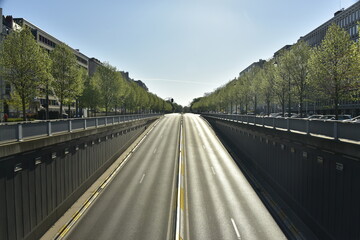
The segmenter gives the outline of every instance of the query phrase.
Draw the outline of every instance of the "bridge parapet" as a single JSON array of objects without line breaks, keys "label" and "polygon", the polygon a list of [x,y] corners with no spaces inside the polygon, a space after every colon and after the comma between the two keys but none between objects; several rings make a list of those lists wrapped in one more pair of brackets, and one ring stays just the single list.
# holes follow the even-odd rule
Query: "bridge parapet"
[{"label": "bridge parapet", "polygon": [[251,115],[218,114],[212,114],[206,113],[202,116],[207,116],[215,118],[223,119],[242,123],[276,129],[304,133],[313,136],[330,138],[334,140],[340,140],[357,141],[360,145],[360,124],[356,123],[339,121],[328,121],[320,119],[312,119],[290,118],[262,117]]},{"label": "bridge parapet", "polygon": [[[240,167],[245,166],[259,181],[268,192],[276,193],[318,237],[320,239],[360,239],[360,231],[358,227],[360,223],[360,190],[359,186],[360,180],[360,154],[358,142],[343,139],[337,140],[332,136],[321,136],[317,134],[310,134],[286,129],[287,125],[292,120],[282,119],[278,121],[274,119],[265,119],[244,116],[234,119],[216,116],[205,115],[205,117],[219,135],[225,140],[231,151],[238,156],[236,160]],[[320,122],[316,121],[317,124],[325,124],[324,129],[330,128],[333,123]],[[276,127],[266,127],[266,122],[276,121]],[[306,126],[306,121],[295,120],[299,126]],[[359,131],[360,125],[351,124],[353,131]],[[344,136],[339,132],[339,136]],[[264,126],[261,121],[265,122]]]}]

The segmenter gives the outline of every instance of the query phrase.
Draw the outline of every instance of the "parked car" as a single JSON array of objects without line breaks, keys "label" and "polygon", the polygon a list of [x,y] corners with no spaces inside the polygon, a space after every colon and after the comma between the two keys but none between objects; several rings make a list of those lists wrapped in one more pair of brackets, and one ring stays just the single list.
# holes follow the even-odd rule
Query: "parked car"
[{"label": "parked car", "polygon": [[300,118],[300,114],[294,113],[292,113],[290,117],[291,118]]},{"label": "parked car", "polygon": [[[343,120],[347,120],[351,119],[351,115],[338,115],[338,119],[336,119],[342,121]],[[330,119],[331,120],[335,120],[335,116]]]},{"label": "parked car", "polygon": [[307,118],[308,119],[320,119],[325,115],[312,115]]},{"label": "parked car", "polygon": [[326,120],[329,120],[335,117],[335,115],[323,115],[323,116],[318,119]]},{"label": "parked car", "polygon": [[355,117],[350,119],[346,119],[342,121],[344,122],[349,122],[356,123],[360,123],[360,116]]},{"label": "parked car", "polygon": [[282,117],[282,113],[271,113],[270,112],[269,117]]}]

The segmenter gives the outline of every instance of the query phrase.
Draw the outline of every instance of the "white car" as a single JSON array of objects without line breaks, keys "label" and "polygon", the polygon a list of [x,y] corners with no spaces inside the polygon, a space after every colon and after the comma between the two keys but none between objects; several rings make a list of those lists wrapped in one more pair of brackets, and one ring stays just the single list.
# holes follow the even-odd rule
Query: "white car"
[{"label": "white car", "polygon": [[349,122],[356,123],[360,123],[360,116],[355,117],[350,119],[343,120],[343,122]]}]

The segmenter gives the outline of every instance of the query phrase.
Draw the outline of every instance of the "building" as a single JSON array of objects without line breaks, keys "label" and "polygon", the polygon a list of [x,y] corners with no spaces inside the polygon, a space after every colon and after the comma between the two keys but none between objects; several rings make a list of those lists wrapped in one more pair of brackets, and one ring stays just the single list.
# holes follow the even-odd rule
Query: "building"
[{"label": "building", "polygon": [[88,72],[89,76],[93,76],[95,73],[97,69],[97,67],[101,66],[104,64],[97,59],[95,58],[91,58],[89,59],[88,60]]},{"label": "building", "polygon": [[249,66],[239,73],[239,76],[241,76],[248,72],[250,72],[253,68],[258,67],[262,68],[264,64],[267,61],[265,60],[260,59],[258,62],[255,62],[253,63]]},{"label": "building", "polygon": [[299,39],[299,41],[302,40],[306,42],[311,46],[316,46],[320,44],[324,38],[328,28],[331,24],[335,23],[341,27],[348,31],[351,37],[355,41],[357,41],[358,35],[357,22],[360,21],[360,1],[358,1],[347,9],[342,9],[334,13],[334,17],[329,20],[312,31]]},{"label": "building", "polygon": [[[40,46],[45,49],[49,52],[53,50],[57,44],[62,42],[35,25],[26,20],[22,18],[14,18],[11,16],[3,16],[1,7],[0,9],[1,19],[0,26],[2,31],[1,32],[0,41],[2,41],[4,37],[10,33],[11,31],[20,29],[26,26],[31,29],[35,39]],[[90,74],[90,70],[95,71],[92,63],[93,63],[95,58],[89,59],[85,54],[81,53],[79,49],[75,49],[71,48],[77,59],[77,62],[80,67],[83,68]],[[53,92],[49,97],[49,109],[50,117],[57,117],[60,108],[58,99]],[[33,108],[31,112],[35,113],[39,112],[44,114],[47,102],[44,96],[38,96],[34,101]],[[0,94],[1,92],[0,100],[5,100],[10,98],[11,88],[10,84],[5,81],[6,80],[0,78]],[[5,101],[0,101],[0,119],[3,119],[4,112],[11,116],[15,116],[18,110],[9,108]],[[71,105],[70,110],[73,114],[75,111],[75,104]],[[96,60],[96,64],[101,64],[97,59]],[[90,61],[91,63],[91,69],[90,66]]]},{"label": "building", "polygon": [[[360,1],[357,1],[356,3],[346,9],[342,9],[334,13],[334,16],[329,20],[310,32],[304,36],[300,37],[298,41],[304,41],[308,43],[312,47],[320,45],[326,34],[327,30],[330,25],[334,23],[338,25],[344,29],[349,32],[352,40],[358,41],[359,36],[358,32],[357,23],[360,22]],[[334,110],[332,108],[333,104],[331,101],[315,100],[313,101],[305,101],[304,106],[304,111],[307,113],[315,113],[315,112],[327,114],[332,114]],[[351,114],[352,116],[356,116],[360,114],[360,100],[340,100],[339,107],[340,111],[347,114]],[[257,66],[262,67],[266,60],[259,60],[240,72],[239,77],[249,71],[253,68]],[[275,58],[284,50],[288,50],[294,45],[286,45],[274,53],[273,58]],[[293,102],[291,107],[292,111],[297,112],[299,107],[297,103]],[[275,104],[272,107],[273,111],[281,111],[281,108]],[[258,106],[261,108],[264,106]]]},{"label": "building", "polygon": [[[326,34],[326,32],[329,26],[334,23],[344,29],[349,33],[352,40],[358,41],[359,36],[357,24],[360,20],[360,1],[358,1],[346,9],[342,9],[334,13],[334,17],[324,23],[309,33],[299,39],[298,41],[302,40],[306,42],[311,46],[315,46],[320,45]],[[339,104],[339,108],[343,113],[350,114],[356,116],[360,114],[360,100],[350,100],[341,100]],[[306,106],[307,110],[313,112],[329,113],[333,113],[333,108],[332,110],[333,103],[329,101],[325,102],[321,100],[316,101],[307,103]]]}]

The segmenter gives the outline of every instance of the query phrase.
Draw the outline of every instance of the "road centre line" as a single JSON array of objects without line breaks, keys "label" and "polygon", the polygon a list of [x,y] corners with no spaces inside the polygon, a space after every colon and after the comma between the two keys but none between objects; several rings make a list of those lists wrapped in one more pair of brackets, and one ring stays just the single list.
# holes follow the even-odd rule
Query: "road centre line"
[{"label": "road centre line", "polygon": [[237,238],[241,240],[241,236],[239,232],[236,224],[233,218],[231,218],[231,221],[234,229],[237,236]]},{"label": "road centre line", "polygon": [[145,174],[143,174],[141,179],[139,183],[141,184],[145,176]]}]

